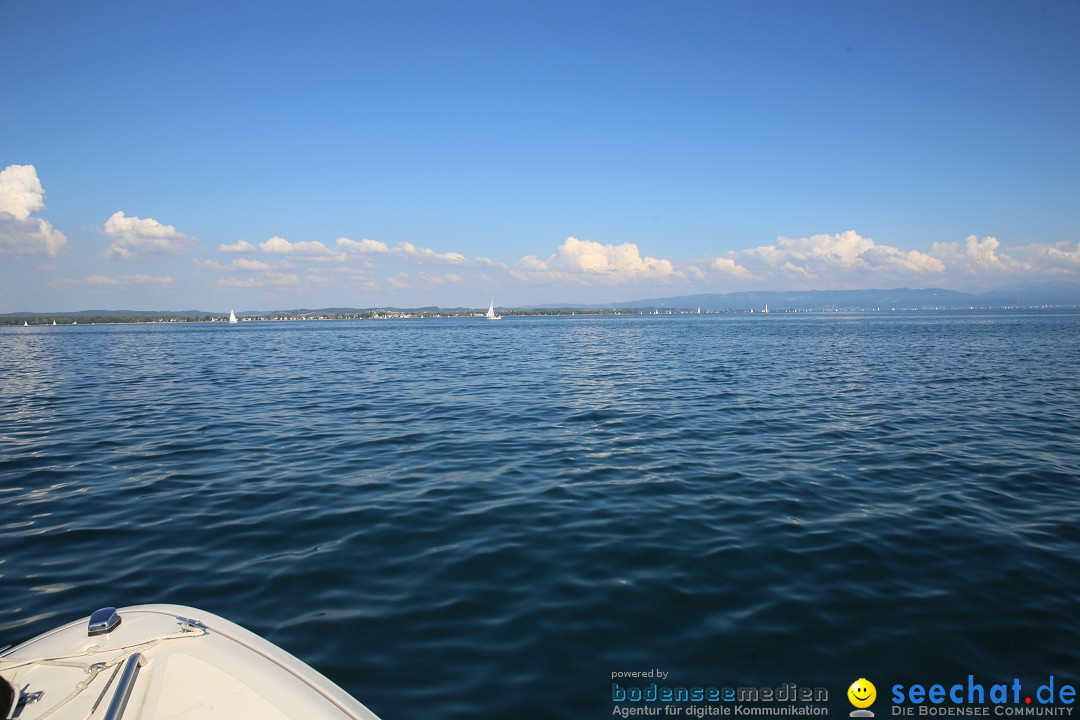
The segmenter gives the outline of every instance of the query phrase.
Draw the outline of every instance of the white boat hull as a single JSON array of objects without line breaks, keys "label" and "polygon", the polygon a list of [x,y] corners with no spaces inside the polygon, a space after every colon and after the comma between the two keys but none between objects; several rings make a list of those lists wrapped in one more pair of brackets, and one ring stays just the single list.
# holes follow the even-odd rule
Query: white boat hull
[{"label": "white boat hull", "polygon": [[[118,609],[121,623],[107,633],[88,637],[88,618],[55,629],[0,654],[0,675],[19,691],[24,688],[28,696],[41,691],[40,700],[22,706],[19,720],[34,720],[47,714],[50,719],[105,718],[121,692],[127,692],[126,709],[119,708],[123,718],[145,720],[212,720],[220,718],[378,720],[371,711],[313,668],[268,641],[221,617],[194,608],[172,605],[143,605]],[[56,658],[92,669],[41,662]],[[198,622],[184,624],[187,618]]]}]

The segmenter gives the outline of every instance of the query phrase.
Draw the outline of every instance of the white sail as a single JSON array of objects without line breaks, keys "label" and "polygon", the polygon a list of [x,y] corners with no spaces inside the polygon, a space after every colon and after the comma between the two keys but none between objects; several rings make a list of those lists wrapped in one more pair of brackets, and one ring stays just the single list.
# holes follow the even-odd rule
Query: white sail
[{"label": "white sail", "polygon": [[24,327],[28,326],[28,322],[24,320]]},{"label": "white sail", "polygon": [[230,314],[228,322],[232,324],[238,323],[237,319],[233,310],[230,310]]},{"label": "white sail", "polygon": [[55,325],[57,324],[55,320],[53,320],[52,323],[53,326],[57,326]]},{"label": "white sail", "polygon": [[492,298],[488,309],[485,317],[490,320],[497,320],[501,319],[501,316],[495,314],[493,298]]}]

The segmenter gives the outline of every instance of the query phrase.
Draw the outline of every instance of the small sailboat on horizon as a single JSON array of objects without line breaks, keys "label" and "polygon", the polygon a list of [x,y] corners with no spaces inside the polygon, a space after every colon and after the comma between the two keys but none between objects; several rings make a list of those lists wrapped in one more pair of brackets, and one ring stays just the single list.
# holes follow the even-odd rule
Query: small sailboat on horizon
[{"label": "small sailboat on horizon", "polygon": [[236,324],[238,321],[233,310],[231,308],[228,322],[231,324]]},{"label": "small sailboat on horizon", "polygon": [[484,317],[489,320],[498,320],[502,319],[502,316],[496,314],[494,309],[493,296],[491,302],[487,311]]}]

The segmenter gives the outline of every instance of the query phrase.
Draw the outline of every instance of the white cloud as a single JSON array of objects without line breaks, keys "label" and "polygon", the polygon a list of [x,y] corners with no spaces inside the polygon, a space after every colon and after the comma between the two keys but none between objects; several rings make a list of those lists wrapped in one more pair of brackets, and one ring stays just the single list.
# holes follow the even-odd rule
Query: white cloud
[{"label": "white cloud", "polygon": [[460,264],[466,262],[466,257],[460,253],[454,252],[439,253],[431,249],[419,247],[407,242],[401,242],[394,249],[412,259],[422,261],[428,261],[440,263]]},{"label": "white cloud", "polygon": [[164,225],[151,218],[127,217],[122,210],[109,217],[104,226],[104,234],[114,240],[104,252],[105,257],[131,258],[139,254],[177,254],[193,246],[194,239],[178,231],[172,225]]},{"label": "white cloud", "polygon": [[1046,249],[1046,254],[1051,260],[1058,261],[1064,264],[1080,265],[1080,241],[1078,241],[1074,248],[1070,249],[1067,242],[1055,246],[1051,246]]},{"label": "white cloud", "polygon": [[229,253],[250,253],[255,252],[256,248],[252,243],[244,240],[239,240],[232,244],[220,244],[218,248],[220,252]]},{"label": "white cloud", "polygon": [[198,266],[204,268],[216,270],[222,270],[227,269],[225,265],[218,261],[210,259],[204,259],[196,258],[192,261]]},{"label": "white cloud", "polygon": [[861,255],[875,246],[873,240],[861,236],[854,231],[850,230],[836,235],[823,234],[804,238],[794,239],[782,237],[777,240],[776,244],[752,249],[748,253],[758,255],[771,264],[778,265],[785,261],[798,261],[802,263],[807,261],[820,260],[828,265],[849,268],[861,262]]},{"label": "white cloud", "polygon": [[53,258],[68,245],[66,236],[45,220],[38,218],[17,219],[10,213],[0,211],[0,254],[19,255],[45,254]]},{"label": "white cloud", "polygon": [[1053,274],[1062,274],[1080,271],[1080,241],[1074,245],[1066,241],[1054,244],[1046,244],[1038,243],[1027,245],[1022,248],[1027,254],[1027,260],[1032,266]]},{"label": "white cloud", "polygon": [[156,276],[144,274],[134,274],[118,276],[90,275],[79,278],[64,278],[53,281],[52,286],[70,286],[79,285],[102,286],[138,285],[148,285],[171,286],[174,282],[173,278],[167,275],[161,276]]},{"label": "white cloud", "polygon": [[42,218],[31,217],[31,213],[45,208],[43,188],[33,165],[10,165],[0,172],[0,254],[15,255],[45,254],[54,257],[67,246],[67,237]]},{"label": "white cloud", "polygon": [[796,265],[789,261],[780,264],[780,269],[784,271],[787,274],[794,277],[800,277],[804,279],[812,279],[816,277],[815,275],[811,274],[809,270],[801,266]]},{"label": "white cloud", "polygon": [[341,254],[331,250],[321,242],[311,241],[291,242],[281,237],[275,236],[258,245],[262,251],[273,254],[285,254],[314,259],[323,259],[332,258],[341,259]]},{"label": "white cloud", "polygon": [[407,289],[413,286],[407,273],[403,272],[398,273],[398,274],[391,276],[386,279],[387,284],[397,289]]},{"label": "white cloud", "polygon": [[753,277],[752,273],[744,267],[740,265],[734,260],[730,258],[718,257],[713,260],[710,266],[714,270],[724,275],[727,275],[739,279],[749,279]]},{"label": "white cloud", "polygon": [[405,272],[401,272],[386,278],[387,284],[396,289],[410,289],[435,287],[444,285],[461,283],[463,279],[460,275],[454,273],[432,274],[421,272],[414,277]]},{"label": "white cloud", "polygon": [[366,277],[370,275],[370,271],[366,269],[362,269],[344,265],[333,268],[333,272],[359,277]]},{"label": "white cloud", "polygon": [[905,252],[894,247],[883,245],[876,245],[863,253],[863,259],[873,268],[885,268],[889,267],[899,270],[920,274],[932,274],[945,272],[945,265],[940,259],[919,251],[913,250]]},{"label": "white cloud", "polygon": [[242,279],[231,277],[223,278],[219,279],[219,284],[226,287],[249,287],[272,286],[295,286],[301,284],[298,277],[295,273],[264,272],[256,276]]},{"label": "white cloud", "polygon": [[174,279],[170,276],[154,276],[143,274],[123,276],[120,278],[122,282],[130,284],[138,284],[142,285],[149,284],[172,285]]},{"label": "white cloud", "polygon": [[366,289],[375,289],[376,284],[370,277],[370,272],[365,269],[361,269],[348,266],[340,266],[333,269],[334,272],[340,275],[344,275],[347,283],[352,287],[360,287]]},{"label": "white cloud", "polygon": [[852,230],[836,234],[821,234],[793,239],[781,237],[773,244],[730,253],[712,260],[711,269],[735,278],[775,287],[785,287],[785,280],[797,287],[843,287],[896,286],[910,282],[949,283],[976,276],[988,281],[1002,276],[1036,278],[1039,274],[1059,276],[1080,273],[1080,243],[1032,244],[1015,248],[1012,254],[1005,253],[999,240],[991,235],[981,238],[971,234],[961,242],[936,242],[929,251],[907,250],[879,243]]},{"label": "white cloud", "polygon": [[994,272],[1013,273],[1030,269],[1029,265],[1014,259],[1007,255],[996,253],[1001,244],[996,237],[988,236],[981,241],[974,235],[969,235],[963,245],[956,243],[945,243],[937,242],[932,245],[931,254],[947,263],[951,269],[959,270],[967,274],[972,275],[988,271]]},{"label": "white cloud", "polygon": [[336,242],[337,248],[343,251],[352,251],[360,253],[387,253],[391,250],[387,244],[376,240],[364,239],[360,241],[356,241],[346,237],[341,237]]},{"label": "white cloud", "polygon": [[[746,262],[756,261],[764,265],[766,270],[774,270],[790,276],[808,280],[819,279],[827,280],[847,275],[860,275],[889,273],[914,274],[918,275],[942,273],[946,265],[939,259],[915,250],[905,252],[895,247],[877,244],[871,239],[850,230],[833,235],[822,234],[796,239],[780,237],[774,245],[756,247],[737,254]],[[714,269],[722,269],[714,261]]]},{"label": "white cloud", "polygon": [[548,264],[532,254],[521,259],[519,265],[526,270],[541,272],[548,269]]},{"label": "white cloud", "polygon": [[293,273],[267,272],[260,276],[261,284],[279,286],[294,286],[299,284],[299,279],[297,275]]},{"label": "white cloud", "polygon": [[270,270],[272,266],[269,264],[261,261],[244,258],[238,258],[231,263],[232,267],[243,270],[250,270],[259,271]]},{"label": "white cloud", "polygon": [[10,165],[0,172],[0,211],[9,213],[19,220],[26,220],[31,213],[45,208],[44,199],[44,191],[33,165]]},{"label": "white cloud", "polygon": [[358,241],[342,236],[336,241],[334,249],[338,251],[338,259],[344,259],[350,255],[355,261],[363,262],[370,268],[376,267],[375,256],[395,256],[416,265],[427,265],[486,266],[507,269],[506,265],[485,257],[470,258],[461,253],[452,251],[440,252],[408,242],[401,242],[392,247],[381,241],[366,238]]},{"label": "white cloud", "polygon": [[544,261],[533,254],[522,258],[513,274],[519,278],[567,280],[598,280],[611,283],[619,283],[640,280],[664,280],[685,279],[685,274],[675,269],[671,261],[641,255],[637,245],[630,243],[614,245],[568,237],[553,255]]},{"label": "white cloud", "polygon": [[105,285],[119,285],[120,283],[119,278],[97,275],[92,275],[77,279],[72,279],[68,284]]},{"label": "white cloud", "polygon": [[429,285],[438,286],[450,283],[454,284],[462,282],[462,276],[452,273],[439,274],[433,275],[425,273],[421,273],[418,279],[421,285]]},{"label": "white cloud", "polygon": [[248,287],[257,287],[260,283],[254,278],[248,278],[242,279],[230,277],[228,278],[219,278],[219,284],[225,287],[241,288]]}]

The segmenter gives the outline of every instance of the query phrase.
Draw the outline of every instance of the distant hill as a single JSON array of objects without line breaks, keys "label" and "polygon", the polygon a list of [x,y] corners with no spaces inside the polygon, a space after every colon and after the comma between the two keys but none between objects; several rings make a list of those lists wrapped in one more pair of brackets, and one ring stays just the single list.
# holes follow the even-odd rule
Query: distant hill
[{"label": "distant hill", "polygon": [[704,310],[736,310],[762,308],[767,304],[771,309],[830,310],[870,310],[878,308],[912,309],[1029,306],[1051,305],[1073,307],[1080,306],[1080,283],[1046,283],[1027,285],[1014,285],[982,293],[963,292],[938,288],[913,289],[905,288],[858,290],[778,291],[753,291],[718,294],[700,294],[635,300],[615,303],[574,305],[570,304],[550,305],[543,307],[633,309],[643,310],[654,309],[691,310],[700,307]]},{"label": "distant hill", "polygon": [[[1080,307],[1080,284],[1067,282],[1010,285],[984,292],[966,292],[936,288],[913,289],[905,288],[858,290],[754,291],[687,295],[598,304],[564,303],[516,307],[517,312],[571,310],[620,310],[624,311],[673,310],[735,311],[764,308],[767,304],[772,310],[832,310],[1002,308],[1043,306]],[[224,319],[228,313],[194,310],[165,311],[157,310],[81,310],[45,313],[37,312],[20,312],[0,314],[0,324],[49,323],[55,319],[61,324],[74,322],[120,322]],[[365,308],[348,308],[344,307],[263,311],[255,310],[236,311],[239,317],[298,318],[316,316],[368,316],[387,313],[450,314],[472,314],[484,308],[436,307],[404,308],[382,306]]]},{"label": "distant hill", "polygon": [[19,312],[0,314],[0,325],[21,325],[24,321],[33,324],[69,324],[76,322],[81,324],[96,323],[119,323],[173,321],[191,321],[208,320],[214,317],[223,318],[228,315],[193,310],[161,311],[154,311],[122,310],[92,310],[41,312]]},{"label": "distant hill", "polygon": [[166,311],[154,310],[122,310],[95,310],[61,311],[49,313],[35,312],[17,312],[2,314],[0,317],[11,318],[56,317],[80,318],[101,317],[129,318],[134,317],[173,317],[196,318],[211,316],[221,316],[221,313],[217,313],[195,310],[170,310]]},{"label": "distant hill", "polygon": [[1035,305],[1080,306],[1080,284],[1067,282],[1053,282],[1036,284],[1015,284],[1002,287],[979,295],[983,302],[993,304],[997,306],[1010,304]]}]

